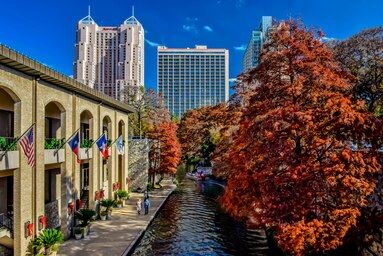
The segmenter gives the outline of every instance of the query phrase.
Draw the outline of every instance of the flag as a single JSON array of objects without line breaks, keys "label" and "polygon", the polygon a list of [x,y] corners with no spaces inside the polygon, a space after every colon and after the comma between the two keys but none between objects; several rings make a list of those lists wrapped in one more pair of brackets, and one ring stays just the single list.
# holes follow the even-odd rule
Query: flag
[{"label": "flag", "polygon": [[77,159],[77,163],[80,163],[79,154],[79,131],[76,131],[68,141],[68,144],[75,155],[76,155]]},{"label": "flag", "polygon": [[105,134],[104,134],[99,137],[99,138],[96,142],[97,145],[102,155],[104,160],[107,160],[109,156],[108,146],[107,143],[107,139]]},{"label": "flag", "polygon": [[20,140],[20,144],[28,160],[28,165],[33,166],[35,165],[35,158],[34,139],[34,124],[23,136]]},{"label": "flag", "polygon": [[121,135],[117,138],[116,143],[116,148],[119,155],[124,155],[124,143],[123,136]]}]

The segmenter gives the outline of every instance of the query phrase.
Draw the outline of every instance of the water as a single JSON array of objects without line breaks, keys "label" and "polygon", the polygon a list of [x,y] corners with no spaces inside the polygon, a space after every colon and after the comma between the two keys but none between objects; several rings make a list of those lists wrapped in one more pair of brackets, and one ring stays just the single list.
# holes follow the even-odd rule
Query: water
[{"label": "water", "polygon": [[143,238],[133,254],[134,256],[145,255],[251,255],[268,255],[267,241],[261,232],[247,230],[240,223],[236,222],[224,213],[220,208],[216,200],[217,196],[224,189],[219,184],[210,182],[196,184],[192,181],[184,181],[182,185],[172,194],[164,205],[159,214],[152,223],[146,232]]}]

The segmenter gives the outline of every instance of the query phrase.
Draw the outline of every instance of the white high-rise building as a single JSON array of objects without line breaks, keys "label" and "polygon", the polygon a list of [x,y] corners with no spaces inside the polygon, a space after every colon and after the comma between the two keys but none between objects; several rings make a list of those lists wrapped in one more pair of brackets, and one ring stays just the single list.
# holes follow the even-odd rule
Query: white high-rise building
[{"label": "white high-rise building", "polygon": [[229,97],[229,51],[225,49],[208,48],[205,46],[198,45],[194,48],[168,48],[164,46],[159,46],[157,51],[158,55],[158,67],[157,71],[158,77],[158,92],[164,97],[167,107],[172,115],[180,117],[188,110],[198,108],[204,106],[211,106],[223,102],[228,101]]},{"label": "white high-rise building", "polygon": [[144,88],[144,29],[140,22],[135,18],[133,8],[133,15],[117,27],[106,27],[98,26],[89,14],[78,22],[76,34],[76,50],[74,66],[74,78],[90,87],[98,90],[112,97],[122,101],[131,100],[125,96],[127,91],[134,98],[139,98]]}]

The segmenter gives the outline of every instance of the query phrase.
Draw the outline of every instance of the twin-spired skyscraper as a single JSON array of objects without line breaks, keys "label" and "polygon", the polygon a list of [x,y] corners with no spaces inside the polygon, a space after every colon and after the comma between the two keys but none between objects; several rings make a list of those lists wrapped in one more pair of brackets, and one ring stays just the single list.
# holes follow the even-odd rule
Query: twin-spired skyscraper
[{"label": "twin-spired skyscraper", "polygon": [[[134,9],[132,16],[116,27],[106,27],[98,26],[89,13],[86,17],[80,20],[77,25],[76,38],[76,52],[74,66],[74,78],[78,81],[121,101],[130,102],[141,97],[144,90],[144,29],[140,22],[134,17]],[[228,101],[229,97],[229,51],[225,49],[207,48],[207,46],[196,46],[196,48],[168,48],[160,45],[157,52],[158,56],[157,68],[158,92],[162,95],[171,114],[179,117],[188,110],[205,106],[209,106]]]},{"label": "twin-spired skyscraper", "polygon": [[81,82],[118,100],[125,101],[140,97],[144,86],[144,30],[142,24],[134,17],[134,10],[132,16],[124,21],[119,27],[106,27],[98,26],[89,14],[78,22],[76,34],[76,49],[74,67],[74,78]]}]

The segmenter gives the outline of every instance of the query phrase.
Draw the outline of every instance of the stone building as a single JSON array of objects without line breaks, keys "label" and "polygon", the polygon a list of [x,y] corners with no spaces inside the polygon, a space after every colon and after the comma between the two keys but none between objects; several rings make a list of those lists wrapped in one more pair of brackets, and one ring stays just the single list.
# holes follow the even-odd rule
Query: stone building
[{"label": "stone building", "polygon": [[56,150],[51,148],[50,144],[70,137],[76,130],[80,129],[80,141],[96,140],[104,131],[112,141],[122,134],[127,142],[128,128],[128,114],[132,112],[130,107],[82,84],[0,44],[0,151],[9,146],[30,127],[35,123],[35,150],[36,166],[32,167],[27,164],[27,159],[18,143],[6,153],[0,161],[0,246],[12,248],[14,255],[25,255],[29,241],[41,231],[42,217],[46,217],[48,226],[61,229],[68,238],[71,229],[70,225],[73,215],[73,205],[80,197],[92,207],[96,204],[96,192],[105,191],[105,197],[112,198],[114,185],[119,184],[123,189],[127,189],[128,165],[128,146],[125,142],[125,155],[118,155],[115,147],[111,146],[109,159],[104,162],[96,145],[88,149],[80,148],[80,163],[76,163],[76,157],[67,144]]},{"label": "stone building", "polygon": [[148,181],[149,159],[150,141],[147,139],[131,139],[128,141],[129,153],[130,151],[129,158],[129,179],[131,183],[131,189],[134,191],[142,191],[146,190],[146,188]]}]

